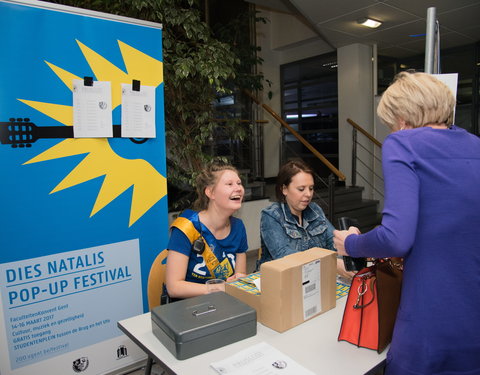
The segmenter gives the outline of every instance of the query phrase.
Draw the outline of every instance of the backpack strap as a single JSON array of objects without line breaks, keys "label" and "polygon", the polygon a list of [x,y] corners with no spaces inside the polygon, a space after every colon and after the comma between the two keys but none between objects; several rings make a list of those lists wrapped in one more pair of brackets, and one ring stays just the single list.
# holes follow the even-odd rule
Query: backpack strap
[{"label": "backpack strap", "polygon": [[206,241],[190,219],[180,216],[173,221],[170,227],[175,227],[183,232],[187,237],[192,245],[196,240],[201,239],[204,243],[204,249],[201,255],[204,259],[207,267],[213,279],[214,278],[226,278],[234,273],[230,263],[227,258],[220,262]]}]

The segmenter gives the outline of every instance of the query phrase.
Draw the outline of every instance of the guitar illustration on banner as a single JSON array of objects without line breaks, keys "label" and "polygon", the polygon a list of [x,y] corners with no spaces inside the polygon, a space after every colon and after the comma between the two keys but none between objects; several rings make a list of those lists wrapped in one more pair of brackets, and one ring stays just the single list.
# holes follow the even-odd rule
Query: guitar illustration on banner
[{"label": "guitar illustration on banner", "polygon": [[[31,122],[29,118],[10,118],[10,122],[0,122],[0,144],[11,145],[12,148],[21,148],[30,147],[35,142],[40,139],[60,139],[73,138],[73,126],[38,126]],[[121,138],[121,125],[113,125],[113,138]],[[135,138],[128,138],[133,142],[137,144],[141,144],[147,141],[148,138],[137,139]]]}]

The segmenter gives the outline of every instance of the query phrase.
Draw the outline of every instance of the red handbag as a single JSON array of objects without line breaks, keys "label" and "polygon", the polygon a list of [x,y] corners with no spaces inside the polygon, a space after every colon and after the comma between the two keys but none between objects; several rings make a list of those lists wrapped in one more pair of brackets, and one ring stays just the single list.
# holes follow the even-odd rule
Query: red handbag
[{"label": "red handbag", "polygon": [[402,276],[402,265],[394,262],[390,259],[376,259],[374,264],[359,271],[353,278],[347,299],[338,340],[349,342],[358,346],[376,350],[379,354],[386,348],[391,341],[393,329],[400,300]]}]

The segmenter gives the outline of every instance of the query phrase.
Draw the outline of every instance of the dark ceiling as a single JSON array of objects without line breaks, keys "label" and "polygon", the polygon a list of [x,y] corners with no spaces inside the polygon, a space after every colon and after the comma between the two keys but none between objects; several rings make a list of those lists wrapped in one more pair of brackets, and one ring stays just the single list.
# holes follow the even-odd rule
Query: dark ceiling
[{"label": "dark ceiling", "polygon": [[[246,0],[261,7],[295,15],[312,28],[317,34],[319,39],[334,49],[354,43],[377,44],[378,54],[399,58],[421,54],[425,52],[425,38],[427,19],[427,11],[430,6],[435,8],[436,17],[440,26],[440,48],[444,49],[471,44],[480,41],[480,0],[475,0]],[[382,21],[382,25],[376,29],[370,29],[358,24],[357,20],[367,16]]]}]

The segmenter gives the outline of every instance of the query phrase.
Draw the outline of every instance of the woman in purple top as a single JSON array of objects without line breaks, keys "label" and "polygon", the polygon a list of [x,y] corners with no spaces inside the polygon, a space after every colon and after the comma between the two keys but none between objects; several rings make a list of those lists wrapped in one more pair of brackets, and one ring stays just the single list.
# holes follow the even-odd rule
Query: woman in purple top
[{"label": "woman in purple top", "polygon": [[394,132],[387,137],[383,146],[383,168],[385,183],[385,201],[382,224],[370,232],[362,234],[353,226],[347,231],[335,231],[334,242],[339,254],[357,257],[404,257],[404,273],[401,302],[387,359],[386,375],[435,375],[469,375],[480,374],[480,139],[464,130],[452,125],[455,99],[447,86],[429,74],[401,72],[383,95],[378,107],[378,115]]}]

